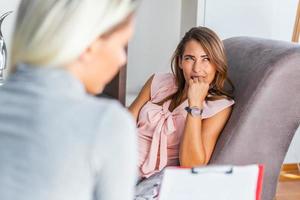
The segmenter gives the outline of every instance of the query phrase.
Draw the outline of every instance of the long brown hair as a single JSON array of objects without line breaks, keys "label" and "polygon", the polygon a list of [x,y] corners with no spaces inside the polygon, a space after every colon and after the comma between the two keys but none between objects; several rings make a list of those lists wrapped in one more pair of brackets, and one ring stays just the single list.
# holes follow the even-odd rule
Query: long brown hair
[{"label": "long brown hair", "polygon": [[[177,87],[178,87],[177,91],[160,102],[159,101],[159,105],[168,100],[172,99],[173,108],[177,107],[181,102],[183,100],[184,90],[186,82],[183,74],[183,70],[179,67],[186,45],[188,41],[193,40],[197,41],[202,47],[210,59],[210,62],[216,66],[216,74],[211,84],[209,89],[208,94],[205,100],[208,101],[212,101],[225,98],[228,99],[233,99],[233,94],[234,87],[231,81],[228,77],[227,72],[228,68],[227,61],[224,50],[224,47],[222,42],[217,35],[213,31],[208,28],[204,27],[194,27],[189,30],[184,36],[178,45],[172,57],[171,62],[171,68],[173,73],[175,77],[175,82]],[[226,81],[230,88],[228,92],[224,89]]]}]

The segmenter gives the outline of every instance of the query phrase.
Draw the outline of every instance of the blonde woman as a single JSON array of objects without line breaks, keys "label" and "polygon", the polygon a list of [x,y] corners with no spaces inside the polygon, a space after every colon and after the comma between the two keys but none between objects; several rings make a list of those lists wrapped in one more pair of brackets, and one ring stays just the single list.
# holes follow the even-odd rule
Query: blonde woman
[{"label": "blonde woman", "polygon": [[22,0],[19,6],[12,42],[11,61],[11,75],[0,90],[0,199],[10,200],[14,199],[31,200],[84,200],[91,199],[98,200],[102,199],[109,200],[132,199],[136,172],[136,136],[134,122],[131,117],[118,103],[107,100],[96,98],[92,96],[102,91],[105,86],[119,70],[126,61],[124,49],[132,34],[133,28],[133,13],[137,2],[129,0]]}]

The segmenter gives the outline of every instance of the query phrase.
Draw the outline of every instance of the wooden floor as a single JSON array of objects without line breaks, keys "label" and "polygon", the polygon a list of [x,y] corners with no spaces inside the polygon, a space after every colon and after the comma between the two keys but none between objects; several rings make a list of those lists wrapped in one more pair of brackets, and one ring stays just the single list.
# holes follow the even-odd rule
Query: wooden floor
[{"label": "wooden floor", "polygon": [[283,166],[281,172],[278,185],[277,188],[276,196],[275,200],[300,200],[300,172],[296,164],[289,164]]}]

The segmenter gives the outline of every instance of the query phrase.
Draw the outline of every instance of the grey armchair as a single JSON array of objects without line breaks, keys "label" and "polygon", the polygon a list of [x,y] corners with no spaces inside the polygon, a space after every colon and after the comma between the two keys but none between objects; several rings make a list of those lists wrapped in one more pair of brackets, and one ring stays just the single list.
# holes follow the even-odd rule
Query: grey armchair
[{"label": "grey armchair", "polygon": [[265,165],[265,170],[262,196],[262,200],[272,200],[275,195],[278,177],[282,163],[291,141],[300,121],[300,45],[286,42],[255,38],[245,37],[236,37],[225,40],[224,42],[229,64],[229,74],[235,86],[235,97],[236,103],[230,118],[219,139],[211,159],[210,164],[233,164],[240,165],[257,163],[261,163]]}]

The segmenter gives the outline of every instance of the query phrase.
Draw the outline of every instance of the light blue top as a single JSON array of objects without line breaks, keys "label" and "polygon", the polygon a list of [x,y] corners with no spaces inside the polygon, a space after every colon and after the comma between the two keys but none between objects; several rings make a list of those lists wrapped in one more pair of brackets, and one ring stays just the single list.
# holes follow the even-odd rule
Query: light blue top
[{"label": "light blue top", "polygon": [[87,94],[82,84],[69,73],[63,69],[43,68],[30,67],[23,64],[18,67],[16,73],[11,76],[4,85],[0,87],[0,200],[7,200],[129,200],[133,199],[133,192],[136,179],[137,154],[135,124],[130,114],[115,101],[97,98]]}]

